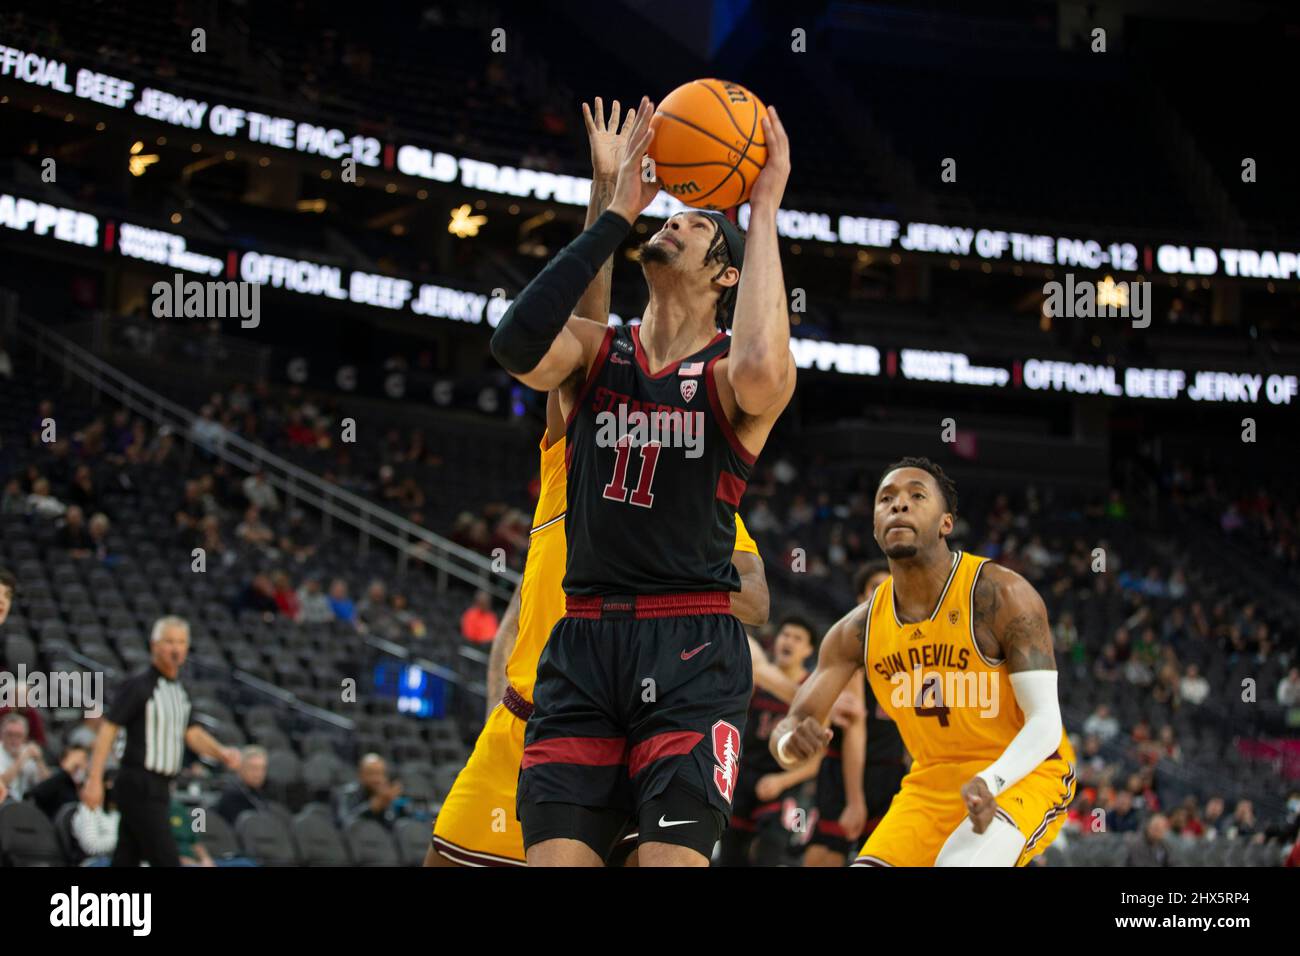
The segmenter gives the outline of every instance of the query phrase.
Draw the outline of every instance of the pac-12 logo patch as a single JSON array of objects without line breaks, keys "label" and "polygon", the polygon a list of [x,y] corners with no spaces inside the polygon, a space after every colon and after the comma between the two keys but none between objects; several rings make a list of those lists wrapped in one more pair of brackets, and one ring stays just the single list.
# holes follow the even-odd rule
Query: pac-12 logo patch
[{"label": "pac-12 logo patch", "polygon": [[949,612],[948,619],[951,625],[956,625],[960,619],[960,611],[956,609]]},{"label": "pac-12 logo patch", "polygon": [[696,394],[698,389],[698,381],[693,379],[680,381],[680,388],[681,394],[685,402],[690,402]]},{"label": "pac-12 logo patch", "polygon": [[711,732],[713,750],[716,763],[713,774],[713,781],[718,790],[728,803],[732,801],[738,773],[738,764],[740,752],[740,734],[736,727],[725,721],[720,720],[713,725]]}]

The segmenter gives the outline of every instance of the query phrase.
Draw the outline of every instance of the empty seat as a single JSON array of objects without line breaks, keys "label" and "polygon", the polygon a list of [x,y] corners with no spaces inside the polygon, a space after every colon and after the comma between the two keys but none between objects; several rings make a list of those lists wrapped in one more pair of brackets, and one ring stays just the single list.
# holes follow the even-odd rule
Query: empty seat
[{"label": "empty seat", "polygon": [[201,834],[199,840],[207,849],[211,856],[218,859],[225,859],[240,855],[240,846],[235,833],[226,819],[209,809],[205,816],[205,829]]},{"label": "empty seat", "polygon": [[11,866],[62,866],[66,863],[52,824],[42,811],[34,803],[23,801],[8,803],[0,808],[0,864]]},{"label": "empty seat", "polygon": [[336,828],[329,816],[313,810],[304,810],[294,818],[292,826],[293,835],[297,843],[302,864],[308,866],[347,866],[350,862],[347,847],[342,836]]},{"label": "empty seat", "polygon": [[426,821],[410,818],[401,818],[394,823],[393,837],[397,848],[399,865],[417,868],[423,864],[430,841],[430,826]]},{"label": "empty seat", "polygon": [[245,854],[265,866],[292,866],[297,864],[296,854],[290,834],[279,816],[268,811],[246,810],[237,819],[235,830]]},{"label": "empty seat", "polygon": [[356,821],[349,826],[346,833],[346,839],[354,864],[360,866],[398,866],[397,850],[390,833],[374,820],[362,819]]}]

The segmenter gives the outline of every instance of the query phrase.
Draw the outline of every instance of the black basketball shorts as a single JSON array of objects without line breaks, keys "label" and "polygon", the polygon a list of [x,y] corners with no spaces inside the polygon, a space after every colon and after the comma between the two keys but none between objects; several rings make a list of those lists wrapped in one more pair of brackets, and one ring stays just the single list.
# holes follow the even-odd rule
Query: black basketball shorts
[{"label": "black basketball shorts", "polygon": [[[547,803],[621,812],[629,825],[640,827],[640,841],[674,842],[669,829],[680,824],[668,810],[648,822],[641,810],[659,806],[671,783],[671,805],[708,807],[714,811],[708,825],[715,841],[730,816],[739,771],[740,747],[752,685],[752,665],[747,638],[724,592],[626,597],[569,597],[566,616],[557,623],[539,661],[532,714],[526,728],[517,799],[526,847],[545,838],[565,836],[590,842],[576,822],[573,833],[558,833],[556,812],[531,809]],[[697,834],[682,844],[700,847],[711,841]],[[698,829],[706,824],[689,818],[679,825]],[[610,847],[596,847],[603,857]]]},{"label": "black basketball shorts", "polygon": [[850,841],[838,821],[846,806],[846,798],[843,776],[843,764],[840,752],[828,750],[819,769],[816,786],[816,798],[817,820],[808,845],[822,845],[832,852],[848,856],[850,849]]}]

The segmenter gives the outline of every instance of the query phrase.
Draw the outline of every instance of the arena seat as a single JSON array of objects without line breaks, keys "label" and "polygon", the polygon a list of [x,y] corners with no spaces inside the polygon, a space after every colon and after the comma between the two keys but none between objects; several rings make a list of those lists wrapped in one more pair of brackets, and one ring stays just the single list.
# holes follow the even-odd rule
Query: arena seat
[{"label": "arena seat", "polygon": [[6,866],[61,866],[68,865],[54,829],[49,819],[33,803],[26,801],[16,801],[0,806],[0,860]]},{"label": "arena seat", "polygon": [[293,818],[292,829],[293,835],[299,849],[301,864],[308,866],[347,866],[351,861],[347,847],[342,837],[327,814],[305,809]]},{"label": "arena seat", "polygon": [[266,811],[246,810],[240,814],[236,822],[235,830],[244,854],[264,866],[292,866],[298,863],[297,854],[289,832],[279,815]]},{"label": "arena seat", "polygon": [[345,837],[353,862],[360,866],[398,866],[398,853],[392,837],[382,825],[372,820],[361,819],[352,823],[346,830]]}]

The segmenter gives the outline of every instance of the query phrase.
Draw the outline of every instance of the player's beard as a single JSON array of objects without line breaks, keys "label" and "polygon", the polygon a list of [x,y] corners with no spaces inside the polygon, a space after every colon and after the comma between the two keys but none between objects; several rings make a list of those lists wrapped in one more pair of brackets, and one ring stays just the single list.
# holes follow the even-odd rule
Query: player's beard
[{"label": "player's beard", "polygon": [[902,544],[890,547],[885,549],[885,554],[888,559],[895,560],[905,560],[913,558],[917,556],[919,552],[918,546],[914,543],[910,544]]},{"label": "player's beard", "polygon": [[649,264],[670,265],[676,262],[681,252],[669,241],[656,243],[653,238],[644,242],[638,247],[639,261],[643,264]]}]

